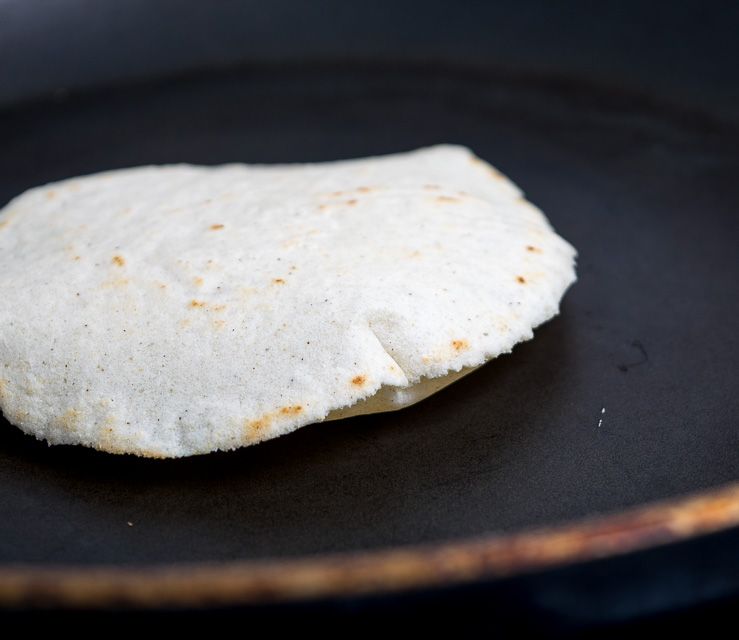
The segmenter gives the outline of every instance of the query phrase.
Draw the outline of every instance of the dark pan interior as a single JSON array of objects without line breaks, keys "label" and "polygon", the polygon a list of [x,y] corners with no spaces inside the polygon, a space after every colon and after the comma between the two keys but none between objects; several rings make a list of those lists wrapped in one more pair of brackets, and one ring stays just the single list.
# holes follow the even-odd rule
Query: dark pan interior
[{"label": "dark pan interior", "polygon": [[145,566],[187,562],[285,558],[458,540],[561,523],[708,489],[739,479],[739,434],[737,428],[737,314],[739,167],[739,130],[729,122],[604,86],[423,65],[297,66],[254,67],[88,92],[59,92],[54,99],[8,110],[0,116],[0,205],[29,187],[70,176],[149,163],[191,163],[320,161],[395,152],[442,142],[465,144],[509,176],[546,212],[555,228],[579,250],[579,282],[566,294],[560,316],[536,331],[535,338],[425,402],[402,412],[309,426],[293,434],[251,448],[186,459],[161,461],[111,455],[77,447],[50,447],[0,421],[0,564]]}]

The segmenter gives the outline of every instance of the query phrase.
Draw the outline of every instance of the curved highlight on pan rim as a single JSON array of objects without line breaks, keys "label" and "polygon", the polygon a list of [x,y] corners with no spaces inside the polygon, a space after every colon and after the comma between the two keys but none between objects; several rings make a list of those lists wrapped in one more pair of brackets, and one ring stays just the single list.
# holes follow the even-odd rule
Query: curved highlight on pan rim
[{"label": "curved highlight on pan rim", "polygon": [[483,537],[456,542],[317,556],[303,559],[222,563],[176,564],[150,568],[120,568],[100,565],[86,568],[10,565],[0,568],[0,610],[48,609],[102,610],[184,608],[203,610],[225,606],[255,606],[386,595],[493,581],[642,551],[739,526],[739,482],[717,489],[562,525],[538,528],[514,534]]}]

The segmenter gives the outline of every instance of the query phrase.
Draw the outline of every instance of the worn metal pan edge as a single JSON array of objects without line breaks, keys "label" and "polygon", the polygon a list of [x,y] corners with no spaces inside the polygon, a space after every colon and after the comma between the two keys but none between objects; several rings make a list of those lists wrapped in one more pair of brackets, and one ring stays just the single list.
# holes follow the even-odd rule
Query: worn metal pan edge
[{"label": "worn metal pan edge", "polygon": [[150,610],[180,608],[205,609],[216,607],[297,603],[333,598],[378,596],[491,581],[629,554],[721,531],[739,525],[739,483],[733,483],[714,490],[566,524],[505,535],[498,535],[457,542],[318,556],[306,559],[208,564],[180,564],[154,568],[5,566],[0,569],[0,609],[22,610],[33,609],[115,610],[128,609]]}]

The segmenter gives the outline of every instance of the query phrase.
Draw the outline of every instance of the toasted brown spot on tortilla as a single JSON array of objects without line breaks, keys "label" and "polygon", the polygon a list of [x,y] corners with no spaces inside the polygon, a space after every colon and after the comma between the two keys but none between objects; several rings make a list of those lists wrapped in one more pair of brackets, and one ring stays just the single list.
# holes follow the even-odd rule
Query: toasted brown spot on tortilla
[{"label": "toasted brown spot on tortilla", "polygon": [[262,432],[268,430],[271,424],[271,419],[267,416],[263,416],[262,418],[251,421],[247,420],[245,425],[249,436],[252,440],[258,438]]},{"label": "toasted brown spot on tortilla", "polygon": [[517,276],[517,281],[522,284],[525,284],[526,282],[525,278],[524,278],[521,276]]},{"label": "toasted brown spot on tortilla", "polygon": [[112,263],[116,265],[121,267],[125,265],[125,260],[119,255],[115,255],[112,260]]},{"label": "toasted brown spot on tortilla", "polygon": [[120,288],[128,286],[131,282],[129,280],[121,277],[117,277],[112,280],[105,281],[101,284],[100,288],[108,289],[111,288]]},{"label": "toasted brown spot on tortilla", "polygon": [[438,201],[447,202],[459,202],[459,199],[454,197],[448,196],[438,196],[437,199]]},{"label": "toasted brown spot on tortilla", "polygon": [[193,277],[193,280],[196,286],[201,286],[204,284],[204,280],[202,278],[198,277]]},{"label": "toasted brown spot on tortilla", "polygon": [[284,284],[285,282],[285,280],[280,278],[276,278],[271,281],[275,284]]},{"label": "toasted brown spot on tortilla", "polygon": [[54,199],[58,196],[57,195],[56,191],[51,190],[46,193],[46,197],[49,199]]},{"label": "toasted brown spot on tortilla", "polygon": [[354,378],[351,381],[353,385],[361,387],[362,385],[363,387],[366,382],[366,377],[363,375],[359,375]]},{"label": "toasted brown spot on tortilla", "polygon": [[328,208],[327,205],[323,204],[317,206],[318,210],[324,210]]},{"label": "toasted brown spot on tortilla", "polygon": [[75,255],[74,260],[77,261],[81,260],[81,256],[76,256]]},{"label": "toasted brown spot on tortilla", "polygon": [[451,343],[453,348],[458,352],[469,349],[469,343],[465,340],[456,340]]},{"label": "toasted brown spot on tortilla", "polygon": [[485,162],[478,158],[473,156],[469,160],[471,164],[476,165],[482,166],[485,170],[495,178],[499,179],[505,177],[499,172],[491,167]]},{"label": "toasted brown spot on tortilla", "polygon": [[225,225],[221,224],[214,224],[209,227],[211,231],[212,230],[216,230],[223,229]]},{"label": "toasted brown spot on tortilla", "polygon": [[259,430],[265,426],[265,422],[262,418],[257,420],[246,420],[245,425],[248,429]]},{"label": "toasted brown spot on tortilla", "polygon": [[195,300],[192,300],[190,304],[191,307],[195,308],[207,306],[205,302],[199,302]]},{"label": "toasted brown spot on tortilla", "polygon": [[293,416],[300,414],[303,410],[302,405],[296,405],[298,406],[286,407],[282,408],[280,411],[281,414]]},{"label": "toasted brown spot on tortilla", "polygon": [[285,249],[289,249],[291,248],[300,246],[302,242],[302,238],[298,237],[294,237],[282,243],[282,247]]},{"label": "toasted brown spot on tortilla", "polygon": [[8,225],[8,220],[3,220],[5,221],[0,222],[0,230]]},{"label": "toasted brown spot on tortilla", "polygon": [[62,427],[69,431],[75,431],[78,426],[80,421],[80,417],[76,409],[72,408],[67,411],[59,418],[59,422]]},{"label": "toasted brown spot on tortilla", "polygon": [[357,204],[358,201],[355,199],[351,199],[346,202],[347,205],[353,205]]},{"label": "toasted brown spot on tortilla", "polygon": [[259,289],[255,288],[249,288],[242,286],[244,285],[240,285],[236,288],[240,298],[247,299],[253,296],[259,292]]},{"label": "toasted brown spot on tortilla", "polygon": [[362,186],[363,187],[358,187],[356,190],[361,193],[367,193],[371,191],[371,188]]}]

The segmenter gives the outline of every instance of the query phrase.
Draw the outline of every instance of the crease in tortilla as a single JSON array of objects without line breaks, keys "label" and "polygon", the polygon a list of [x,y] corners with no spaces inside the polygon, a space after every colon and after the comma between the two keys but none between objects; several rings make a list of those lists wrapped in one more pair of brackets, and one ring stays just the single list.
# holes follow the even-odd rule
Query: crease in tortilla
[{"label": "crease in tortilla", "polygon": [[358,401],[352,405],[330,411],[324,421],[337,420],[362,415],[395,411],[411,406],[427,398],[479,368],[479,366],[464,367],[458,371],[449,373],[445,376],[434,378],[423,378],[415,384],[405,387],[384,385],[373,395]]}]

